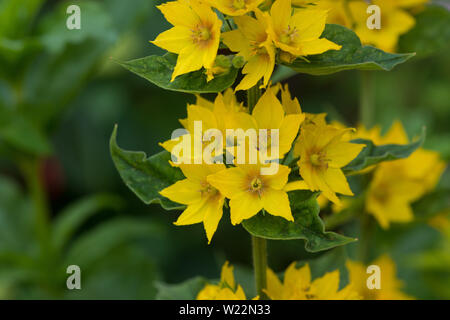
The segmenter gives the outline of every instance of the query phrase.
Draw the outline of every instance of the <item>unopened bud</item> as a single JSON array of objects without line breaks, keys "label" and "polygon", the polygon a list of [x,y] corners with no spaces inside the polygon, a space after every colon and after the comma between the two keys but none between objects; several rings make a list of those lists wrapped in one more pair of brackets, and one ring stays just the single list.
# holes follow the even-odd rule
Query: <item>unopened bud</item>
[{"label": "unopened bud", "polygon": [[229,58],[226,56],[222,55],[218,55],[216,58],[215,63],[216,66],[226,69],[229,69],[231,67],[231,63]]},{"label": "unopened bud", "polygon": [[244,66],[245,62],[244,58],[241,56],[235,56],[232,61],[233,67],[237,68],[238,69],[242,68]]}]

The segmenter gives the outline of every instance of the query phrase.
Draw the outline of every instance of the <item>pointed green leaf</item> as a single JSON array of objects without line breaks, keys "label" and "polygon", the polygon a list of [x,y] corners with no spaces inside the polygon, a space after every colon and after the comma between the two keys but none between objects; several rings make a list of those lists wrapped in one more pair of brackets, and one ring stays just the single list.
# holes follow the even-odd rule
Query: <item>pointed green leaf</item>
[{"label": "pointed green leaf", "polygon": [[316,199],[318,194],[307,191],[293,191],[288,194],[291,205],[292,213],[294,217],[294,222],[290,222],[283,218],[261,213],[250,219],[243,221],[242,226],[251,234],[263,238],[274,240],[285,240],[302,239],[306,240],[305,245],[305,249],[310,252],[316,252],[347,244],[356,240],[333,232],[326,232],[322,221],[319,215],[320,209]]},{"label": "pointed green leaf", "polygon": [[110,152],[116,168],[125,184],[146,204],[156,203],[160,203],[163,208],[167,210],[184,208],[183,206],[175,203],[161,196],[159,192],[163,189],[179,180],[185,179],[180,169],[171,166],[169,162],[171,156],[169,152],[164,151],[147,158],[146,154],[143,152],[127,151],[120,148],[117,144],[116,140],[117,130],[117,125],[112,134],[110,141]]},{"label": "pointed green leaf", "polygon": [[178,76],[172,83],[171,80],[172,74],[176,64],[177,56],[173,54],[167,54],[163,56],[150,56],[126,62],[117,61],[121,66],[151,82],[159,87],[168,90],[191,93],[214,93],[221,92],[233,85],[237,75],[238,70],[232,67],[228,73],[222,75],[218,75],[212,80],[208,82],[203,70],[201,70]]},{"label": "pointed green leaf", "polygon": [[359,38],[353,31],[340,25],[328,24],[322,36],[327,39],[342,46],[341,50],[331,50],[319,55],[312,55],[307,57],[309,62],[302,59],[297,59],[291,64],[284,64],[300,73],[305,73],[313,75],[323,75],[335,73],[340,71],[353,69],[364,70],[381,70],[390,71],[397,65],[406,61],[415,55],[414,53],[402,54],[395,54],[387,53],[371,46],[362,46]]},{"label": "pointed green leaf", "polygon": [[193,278],[178,284],[168,284],[160,282],[156,282],[157,291],[156,300],[195,300],[198,294],[203,288],[207,283],[206,279],[199,277]]},{"label": "pointed green leaf", "polygon": [[421,57],[425,56],[446,48],[450,42],[450,12],[448,9],[437,6],[429,6],[415,17],[416,23],[413,29],[399,39],[399,49],[404,52],[416,52]]},{"label": "pointed green leaf", "polygon": [[392,144],[376,146],[372,141],[363,139],[358,139],[351,141],[354,142],[366,145],[357,157],[351,162],[343,168],[344,173],[347,174],[353,173],[364,169],[368,167],[385,161],[389,161],[401,159],[409,157],[414,151],[421,147],[425,139],[425,129],[423,129],[421,136],[415,141],[409,144],[401,145]]}]

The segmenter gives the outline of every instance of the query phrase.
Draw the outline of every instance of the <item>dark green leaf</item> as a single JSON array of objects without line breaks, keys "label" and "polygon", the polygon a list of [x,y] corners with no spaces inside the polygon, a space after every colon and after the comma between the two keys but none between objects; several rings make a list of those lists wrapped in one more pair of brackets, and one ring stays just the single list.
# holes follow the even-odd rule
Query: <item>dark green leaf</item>
[{"label": "dark green leaf", "polygon": [[157,282],[156,285],[158,291],[155,299],[162,300],[195,300],[198,294],[203,288],[207,283],[206,279],[199,277],[195,277],[184,282],[177,284],[168,284],[160,282]]},{"label": "dark green leaf", "polygon": [[333,232],[326,232],[322,221],[319,215],[320,209],[316,199],[318,193],[313,193],[309,191],[294,191],[289,193],[289,198],[294,219],[294,222],[290,222],[283,218],[274,216],[267,213],[264,216],[261,212],[253,218],[243,221],[244,228],[252,235],[273,240],[285,240],[302,239],[306,240],[305,249],[310,252],[316,252],[347,244],[356,240],[338,234]]},{"label": "dark green leaf", "polygon": [[335,73],[340,71],[353,69],[364,70],[381,70],[390,71],[397,65],[406,61],[415,55],[414,53],[402,54],[391,54],[370,46],[362,46],[358,36],[351,30],[340,25],[328,24],[322,36],[342,46],[341,50],[331,50],[319,55],[312,55],[307,57],[309,62],[302,59],[297,59],[291,64],[284,64],[300,73],[305,73],[315,75],[323,75]]},{"label": "dark green leaf", "polygon": [[427,6],[427,8],[416,16],[416,24],[413,29],[399,39],[399,49],[403,52],[416,52],[421,57],[425,56],[446,48],[450,42],[450,11],[442,7],[436,6]]},{"label": "dark green leaf", "polygon": [[216,76],[213,80],[207,82],[206,76],[203,70],[201,70],[178,76],[172,83],[171,80],[172,74],[176,64],[177,56],[173,54],[167,54],[163,56],[150,56],[126,62],[116,61],[123,67],[162,88],[168,90],[191,93],[212,93],[221,92],[233,85],[237,75],[238,70],[232,67],[228,73]]},{"label": "dark green leaf", "polygon": [[406,158],[410,155],[422,145],[425,139],[425,129],[423,129],[421,136],[415,141],[409,144],[403,145],[398,145],[392,144],[376,146],[372,141],[363,139],[357,139],[352,141],[352,142],[364,144],[366,145],[357,157],[351,162],[343,168],[344,173],[347,174],[353,173],[364,169],[370,166],[380,163],[380,162],[396,160]]},{"label": "dark green leaf", "polygon": [[122,179],[129,188],[146,204],[156,203],[160,203],[162,207],[168,210],[173,209],[179,209],[184,207],[161,196],[159,192],[166,187],[184,178],[182,171],[170,165],[169,161],[171,157],[170,153],[166,151],[159,153],[148,158],[144,152],[127,151],[120,148],[117,144],[116,140],[117,130],[116,126],[111,137],[110,144],[110,153],[117,169]]}]

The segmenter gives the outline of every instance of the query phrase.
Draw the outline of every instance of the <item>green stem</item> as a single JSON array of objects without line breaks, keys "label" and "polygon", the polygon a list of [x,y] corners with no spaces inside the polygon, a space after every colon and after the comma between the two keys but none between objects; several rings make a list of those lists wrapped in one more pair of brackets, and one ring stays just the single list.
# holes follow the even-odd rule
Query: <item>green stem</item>
[{"label": "green stem", "polygon": [[[252,235],[252,244],[253,260],[254,274],[257,293],[260,299],[266,299],[268,298],[264,291],[267,286],[267,277],[266,273],[267,267],[267,243],[266,239],[260,238]],[[247,90],[247,104],[250,113],[252,112],[259,99],[261,96],[260,81],[255,86]]]},{"label": "green stem", "polygon": [[267,277],[266,273],[267,267],[267,243],[266,239],[261,238],[254,236],[252,236],[253,263],[255,280],[257,294],[262,301],[268,298],[264,291],[267,286]]},{"label": "green stem", "polygon": [[26,159],[21,162],[20,165],[25,180],[32,198],[35,214],[34,218],[35,222],[36,233],[42,250],[45,251],[49,249],[50,241],[50,230],[49,211],[47,197],[41,175],[41,162],[37,159]]},{"label": "green stem", "polygon": [[[368,130],[374,125],[375,113],[375,91],[373,74],[369,71],[362,71],[361,74],[360,106],[360,121]],[[367,211],[363,209],[362,214],[360,217],[360,225],[361,229],[358,254],[360,262],[368,263],[370,248],[370,240],[373,228],[373,222]]]},{"label": "green stem", "polygon": [[374,83],[373,74],[369,71],[362,71],[361,74],[360,104],[360,120],[363,125],[369,130],[374,124],[375,112],[375,106],[374,99],[375,101],[374,90]]}]

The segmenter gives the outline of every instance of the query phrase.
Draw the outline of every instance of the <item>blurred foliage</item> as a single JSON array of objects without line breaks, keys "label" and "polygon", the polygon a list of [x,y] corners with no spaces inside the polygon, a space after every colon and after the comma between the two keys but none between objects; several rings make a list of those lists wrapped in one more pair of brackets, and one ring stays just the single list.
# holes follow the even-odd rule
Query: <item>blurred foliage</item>
[{"label": "blurred foliage", "polygon": [[[201,225],[178,227],[171,225],[177,214],[163,211],[157,204],[145,205],[122,183],[109,156],[108,140],[115,123],[120,125],[118,144],[152,155],[162,151],[157,142],[166,141],[173,130],[180,127],[176,119],[185,117],[186,103],[193,102],[194,97],[184,93],[164,91],[118,66],[108,58],[122,61],[162,53],[148,42],[168,26],[151,1],[141,0],[124,1],[118,0],[78,1],[84,18],[81,31],[68,31],[65,27],[67,1],[0,0],[0,298],[116,298],[137,299],[162,298],[175,289],[172,285],[194,277],[217,279],[220,267],[226,259],[236,265],[236,277],[251,297],[254,291],[251,268],[249,235],[241,226],[232,227],[226,214],[211,245],[207,246]],[[450,160],[450,59],[447,46],[433,55],[419,56],[389,72],[375,72],[377,121],[386,130],[395,119],[402,120],[410,134],[417,134],[424,125],[428,128],[424,148],[438,151],[446,162]],[[416,222],[395,226],[387,231],[374,228],[371,257],[388,252],[398,264],[399,276],[405,283],[407,293],[418,298],[450,298],[449,239],[448,234],[427,224],[428,219],[449,209],[450,174],[447,169],[436,191],[415,203]],[[304,112],[327,112],[330,119],[356,126],[358,115],[359,77],[357,72],[350,71],[324,76],[297,75],[287,78],[292,93],[299,98]],[[354,257],[356,245],[352,244],[326,253],[306,253],[303,240],[269,242],[270,267],[276,271],[284,270],[290,262],[310,259],[314,278],[340,266],[341,276],[346,277],[343,262],[347,256]],[[50,235],[47,246],[43,246],[36,229],[34,201],[19,163],[38,159],[51,213],[47,231]],[[66,267],[73,264],[80,265],[82,272],[82,290],[66,290]],[[360,237],[357,224],[349,223],[342,227],[350,237]]]}]

